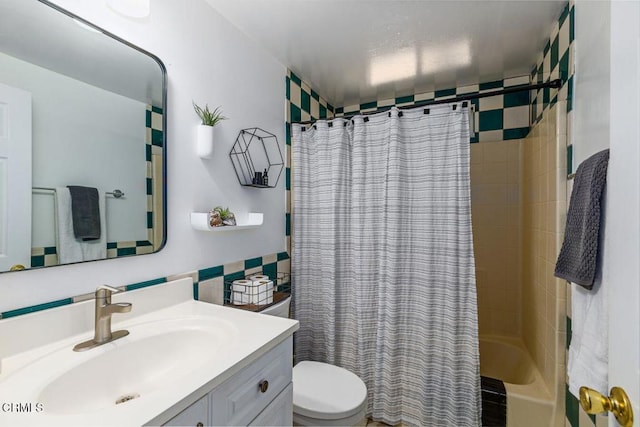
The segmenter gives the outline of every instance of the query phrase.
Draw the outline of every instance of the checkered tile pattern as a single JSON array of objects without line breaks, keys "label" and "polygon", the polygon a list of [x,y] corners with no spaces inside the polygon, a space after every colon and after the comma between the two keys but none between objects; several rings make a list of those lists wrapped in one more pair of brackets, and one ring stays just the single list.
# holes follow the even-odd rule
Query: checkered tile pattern
[{"label": "checkered tile pattern", "polygon": [[[542,120],[543,112],[553,106],[556,102],[566,100],[567,106],[567,128],[570,133],[573,110],[574,51],[575,27],[575,7],[574,0],[570,0],[566,5],[551,32],[550,37],[543,50],[539,55],[537,62],[531,73],[531,83],[541,83],[560,78],[563,82],[563,86],[559,90],[550,88],[539,90],[532,96],[531,105],[531,123],[534,124]],[[579,399],[571,394],[567,385],[565,391],[565,427],[608,427],[608,417],[604,415],[593,416],[588,414],[580,407]],[[568,362],[568,350],[571,339],[571,288],[567,285],[567,312],[566,325],[567,335],[565,357],[565,361]],[[572,147],[570,144],[567,149],[567,173],[572,172]],[[571,142],[571,135],[567,134],[568,141]],[[570,196],[570,190],[566,194]]]},{"label": "checkered tile pattern", "polygon": [[291,123],[303,121],[313,121],[321,119],[329,119],[334,117],[335,110],[333,106],[329,104],[295,74],[291,71],[287,69],[286,84],[286,98],[285,102],[286,120],[285,126],[286,134],[286,157],[285,161],[286,197],[285,225],[286,233],[286,246],[288,253],[291,253],[291,241],[290,237],[291,223],[291,161],[292,157],[291,144]]},{"label": "checkered tile pattern", "polygon": [[574,45],[575,31],[575,6],[572,0],[564,8],[558,20],[555,24],[543,50],[539,55],[536,65],[531,72],[531,83],[541,83],[561,78],[564,84],[559,90],[548,88],[539,90],[532,96],[531,113],[531,123],[536,123],[541,120],[543,111],[552,106],[559,100],[567,100],[567,113],[570,114],[573,108]]},{"label": "checkered tile pattern", "polygon": [[213,303],[220,304],[228,303],[224,297],[230,295],[230,290],[227,284],[234,280],[243,279],[250,274],[262,273],[269,276],[270,278],[275,279],[277,273],[290,273],[290,260],[287,252],[282,252],[265,256],[227,264],[201,270],[197,271],[198,283],[197,299]]},{"label": "checkered tile pattern", "polygon": [[58,261],[57,248],[54,246],[50,247],[35,247],[31,248],[31,268],[37,267],[52,266],[60,264]]},{"label": "checkered tile pattern", "polygon": [[[147,105],[146,116],[146,150],[145,154],[146,162],[146,180],[147,208],[147,241],[143,242],[142,247],[153,246],[153,179],[152,156],[157,154],[163,156],[163,143],[164,139],[163,118],[163,110],[158,107]],[[117,253],[116,256],[122,256]]]},{"label": "checkered tile pattern", "polygon": [[[530,128],[529,123],[529,93],[525,91],[512,94],[500,95],[478,99],[471,101],[475,112],[474,123],[474,132],[471,138],[471,143],[482,142],[491,142],[524,138],[528,133]],[[529,76],[522,76],[476,85],[472,85],[394,98],[385,99],[342,107],[336,109],[336,117],[349,116],[356,114],[383,111],[393,106],[402,107],[420,106],[432,101],[453,98],[457,96],[484,93],[529,84]]]},{"label": "checkered tile pattern", "polygon": [[[543,112],[560,100],[566,100],[567,108],[567,119],[568,141],[572,142],[570,133],[573,110],[574,53],[575,27],[575,7],[574,0],[570,0],[564,8],[558,20],[553,27],[549,38],[543,50],[539,55],[536,65],[531,71],[531,83],[541,83],[560,78],[563,82],[563,86],[559,89],[546,89],[538,90],[531,98],[530,122],[534,124],[542,120]],[[604,427],[608,425],[608,417],[604,415],[594,416],[586,414],[580,406],[578,398],[570,393],[566,385],[565,390],[565,427]],[[567,334],[565,361],[568,362],[568,350],[571,339],[571,304],[570,287],[567,287],[567,324],[566,328]],[[567,151],[567,171],[572,173],[571,154],[573,146],[569,145]]]},{"label": "checkered tile pattern", "polygon": [[[147,221],[147,232],[148,240],[125,242],[107,242],[107,258],[112,258],[131,255],[153,253],[153,194],[152,155],[157,153],[162,154],[163,144],[163,111],[161,108],[148,105],[146,107],[146,137],[145,141],[146,159]],[[56,246],[50,247],[33,247],[31,250],[31,268],[37,267],[54,266],[59,264]]]},{"label": "checkered tile pattern", "polygon": [[[294,73],[288,69],[286,79],[286,99],[285,103],[286,117],[286,167],[285,171],[286,181],[286,248],[291,253],[291,122],[312,121],[372,112],[388,109],[392,107],[420,106],[434,100],[448,99],[460,95],[482,93],[530,84],[529,76],[523,76],[492,82],[386,99],[336,108],[329,104]],[[470,142],[489,142],[523,138],[530,132],[529,119],[530,101],[528,92],[520,92],[514,94],[500,95],[471,101],[474,108],[474,131]]]},{"label": "checkered tile pattern", "polygon": [[[569,133],[571,128],[573,103],[574,55],[575,23],[575,7],[574,0],[569,0],[552,30],[543,50],[539,55],[537,62],[531,73],[531,83],[541,83],[560,78],[563,82],[563,86],[559,90],[547,88],[538,91],[532,96],[530,122],[534,124],[542,120],[543,112],[552,106],[558,101],[566,100],[567,106],[567,127]],[[603,427],[608,425],[608,416],[595,416],[589,415],[581,409],[578,398],[570,393],[566,385],[565,390],[565,421],[566,427]],[[565,358],[565,362],[568,362],[568,350],[571,338],[571,326],[570,287],[567,287],[567,336]],[[569,173],[572,169],[571,160],[571,144],[567,151],[567,167]],[[570,134],[567,141],[571,141]]]},{"label": "checkered tile pattern", "polygon": [[[275,279],[277,273],[290,273],[290,260],[287,251],[264,256],[207,268],[196,271],[187,272],[166,277],[162,277],[118,287],[119,289],[127,291],[155,285],[186,277],[192,277],[194,284],[194,298],[200,300],[213,303],[224,304],[224,282],[261,272]],[[7,318],[60,306],[88,300],[94,298],[94,293],[89,293],[42,304],[22,308],[0,313],[0,318]],[[111,248],[118,251],[125,250],[138,250],[142,242],[122,242],[123,247]],[[133,253],[125,253],[130,256]]]}]

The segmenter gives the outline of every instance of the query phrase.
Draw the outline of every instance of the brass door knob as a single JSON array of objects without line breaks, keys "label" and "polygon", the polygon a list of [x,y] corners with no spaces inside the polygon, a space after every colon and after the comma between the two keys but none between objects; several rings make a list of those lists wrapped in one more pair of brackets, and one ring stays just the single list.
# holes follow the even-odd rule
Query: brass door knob
[{"label": "brass door knob", "polygon": [[265,393],[268,389],[269,384],[267,380],[264,380],[259,383],[259,388],[262,393]]},{"label": "brass door knob", "polygon": [[611,388],[609,397],[605,396],[594,390],[584,386],[579,389],[580,399],[580,403],[583,409],[589,414],[598,414],[608,412],[612,412],[619,424],[624,427],[632,427],[633,423],[633,413],[630,401],[626,393],[622,388],[616,387]]}]

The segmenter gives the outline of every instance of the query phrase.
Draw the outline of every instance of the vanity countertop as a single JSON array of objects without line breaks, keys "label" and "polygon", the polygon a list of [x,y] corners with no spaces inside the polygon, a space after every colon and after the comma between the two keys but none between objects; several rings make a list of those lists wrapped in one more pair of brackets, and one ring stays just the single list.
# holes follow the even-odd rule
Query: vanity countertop
[{"label": "vanity countertop", "polygon": [[[134,314],[138,303],[140,307],[139,316],[114,315],[112,330],[129,329],[128,336],[84,352],[73,352],[74,345],[91,337],[94,331],[87,331],[40,345],[36,343],[15,347],[25,351],[13,354],[5,350],[0,355],[0,425],[45,425],[49,426],[92,425],[131,425],[158,424],[176,415],[212,389],[243,369],[293,334],[298,328],[298,321],[248,312],[189,299],[192,286],[190,278],[148,288],[115,295],[113,301],[132,301]],[[0,322],[0,333],[21,333],[27,326],[40,323],[42,328],[47,329],[57,326],[45,323],[54,319],[62,320],[61,328],[67,328],[71,314],[59,307],[56,312],[25,315],[23,319],[8,319]],[[126,393],[139,391],[140,397],[115,405],[100,403],[103,396],[92,396],[96,390],[108,389],[112,378],[119,375],[137,381],[131,390],[121,389]],[[72,304],[69,309],[84,313],[89,309]],[[73,398],[81,402],[74,407]]]}]

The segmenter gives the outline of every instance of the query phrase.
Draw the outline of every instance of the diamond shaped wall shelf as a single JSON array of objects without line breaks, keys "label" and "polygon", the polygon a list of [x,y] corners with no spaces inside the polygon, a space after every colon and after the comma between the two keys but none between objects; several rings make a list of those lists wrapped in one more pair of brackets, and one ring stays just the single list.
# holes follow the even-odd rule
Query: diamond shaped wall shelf
[{"label": "diamond shaped wall shelf", "polygon": [[260,188],[272,188],[276,187],[284,167],[284,162],[281,150],[276,136],[271,133],[259,128],[249,128],[240,131],[230,153],[230,157],[239,181],[242,186],[248,186]]}]

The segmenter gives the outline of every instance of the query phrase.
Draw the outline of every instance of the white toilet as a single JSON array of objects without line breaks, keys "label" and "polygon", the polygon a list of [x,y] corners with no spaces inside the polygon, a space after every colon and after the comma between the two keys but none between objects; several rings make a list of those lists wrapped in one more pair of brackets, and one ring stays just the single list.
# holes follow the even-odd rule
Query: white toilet
[{"label": "white toilet", "polygon": [[[293,417],[294,425],[311,426],[348,426],[365,425],[367,388],[363,381],[357,376],[346,369],[325,363],[309,361],[302,361],[293,367]],[[284,317],[289,317],[290,297],[278,303],[260,312],[260,313]]]}]

